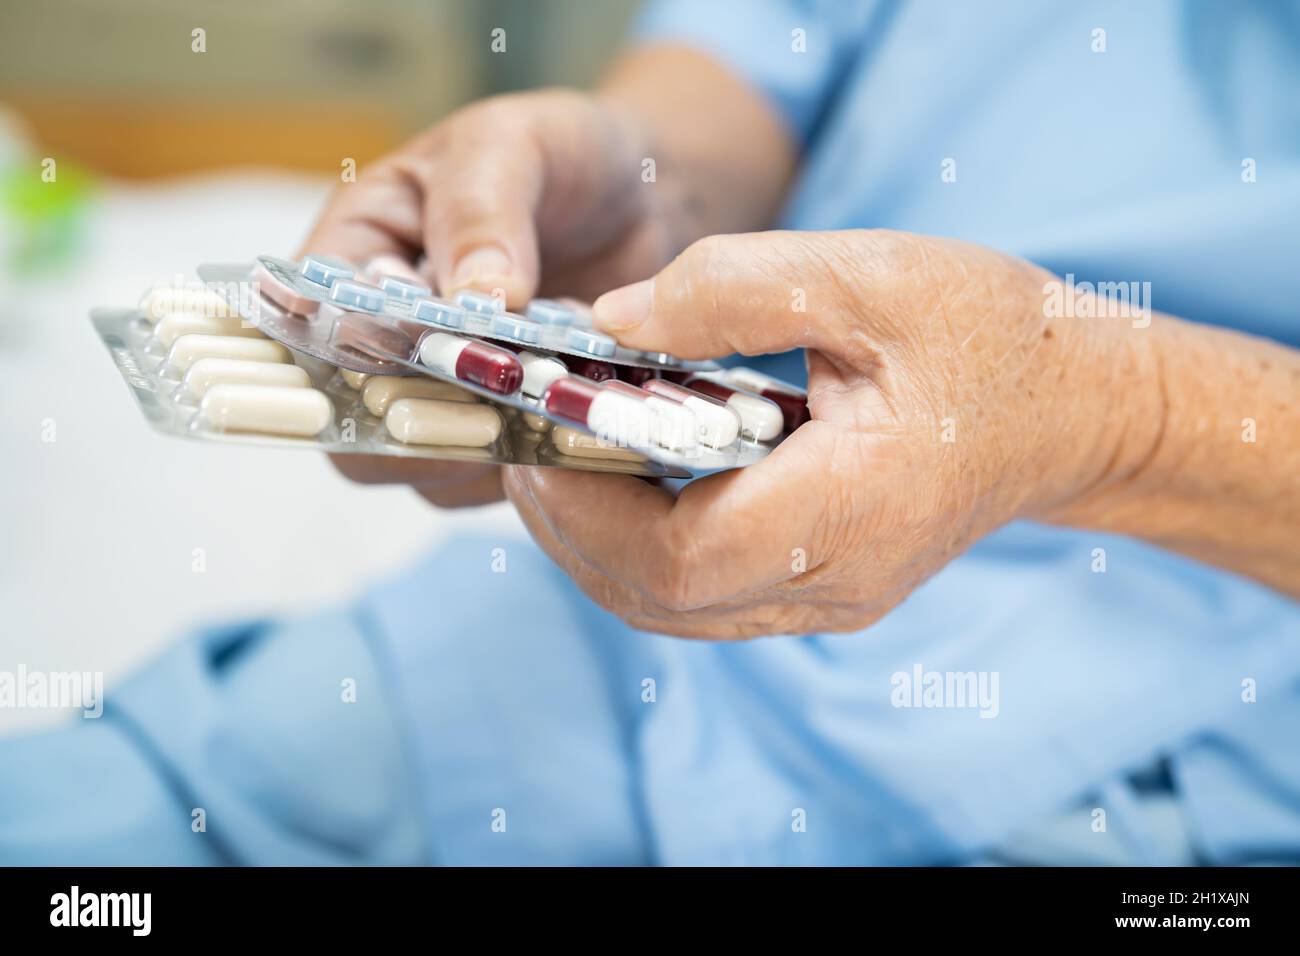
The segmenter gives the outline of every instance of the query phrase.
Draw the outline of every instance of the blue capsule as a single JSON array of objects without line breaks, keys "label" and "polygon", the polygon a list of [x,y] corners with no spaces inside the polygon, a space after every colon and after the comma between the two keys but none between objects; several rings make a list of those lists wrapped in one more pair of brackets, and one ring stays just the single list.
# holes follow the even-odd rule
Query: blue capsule
[{"label": "blue capsule", "polygon": [[374,313],[382,311],[385,300],[385,294],[381,289],[363,282],[345,279],[338,279],[331,285],[330,300],[340,307]]},{"label": "blue capsule", "polygon": [[573,325],[578,319],[576,310],[550,299],[533,299],[526,308],[527,317],[548,326],[563,327]]},{"label": "blue capsule", "polygon": [[466,311],[482,315],[491,315],[498,312],[503,311],[503,304],[496,298],[487,294],[470,290],[465,290],[456,294],[455,299],[456,304]]},{"label": "blue capsule", "polygon": [[387,295],[407,301],[430,295],[432,290],[428,286],[415,282],[391,276],[382,276],[377,284]]},{"label": "blue capsule", "polygon": [[413,316],[418,320],[450,329],[460,329],[464,327],[466,316],[464,310],[444,300],[430,297],[416,299],[413,308]]},{"label": "blue capsule", "polygon": [[344,260],[337,257],[324,255],[309,255],[304,257],[300,271],[304,278],[317,284],[329,288],[339,279],[351,279],[355,273],[353,267]]},{"label": "blue capsule", "polygon": [[566,338],[567,345],[572,348],[597,357],[611,357],[615,354],[617,347],[616,341],[607,334],[577,327],[573,327],[568,330]]},{"label": "blue capsule", "polygon": [[493,334],[506,336],[526,344],[537,344],[541,341],[542,326],[537,322],[529,318],[510,313],[502,312],[494,315],[491,320],[490,330]]}]

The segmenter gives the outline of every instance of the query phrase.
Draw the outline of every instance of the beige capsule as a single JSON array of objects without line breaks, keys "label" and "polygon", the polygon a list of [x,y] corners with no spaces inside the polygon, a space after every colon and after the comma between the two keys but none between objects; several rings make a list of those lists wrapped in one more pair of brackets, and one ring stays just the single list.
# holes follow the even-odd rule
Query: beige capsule
[{"label": "beige capsule", "polygon": [[646,460],[643,456],[626,447],[606,443],[595,436],[564,426],[556,425],[551,432],[551,441],[556,450],[568,456],[585,458],[642,462]]},{"label": "beige capsule", "polygon": [[458,402],[476,402],[476,397],[458,386],[423,376],[373,376],[365,383],[362,393],[363,404],[370,413],[378,417],[383,417],[392,403],[401,399],[425,399]]},{"label": "beige capsule", "polygon": [[485,447],[495,442],[501,435],[503,423],[500,413],[489,405],[456,401],[410,398],[404,398],[393,402],[388,408],[384,423],[390,435],[398,441],[407,444],[477,447]]},{"label": "beige capsule", "polygon": [[190,333],[179,337],[174,341],[166,357],[165,364],[176,371],[183,372],[200,359],[207,357],[224,358],[251,361],[288,363],[292,360],[289,350],[282,345],[269,339]]},{"label": "beige capsule", "polygon": [[522,412],[522,420],[528,429],[539,434],[546,434],[552,429],[552,422],[544,416],[530,412]]},{"label": "beige capsule", "polygon": [[252,384],[224,383],[215,385],[208,389],[199,407],[198,415],[201,421],[215,430],[225,432],[236,431],[304,437],[316,436],[333,421],[333,407],[326,395],[316,389]]},{"label": "beige capsule", "polygon": [[179,336],[192,333],[257,338],[265,337],[256,327],[247,324],[239,317],[210,316],[197,313],[173,312],[161,318],[157,323],[154,330],[154,339],[164,347],[170,347]]},{"label": "beige capsule", "polygon": [[372,377],[370,373],[359,372],[348,369],[340,368],[339,374],[347,386],[357,391],[361,391],[367,381]]},{"label": "beige capsule", "polygon": [[186,373],[182,382],[182,393],[194,399],[201,399],[211,387],[220,384],[253,384],[283,387],[306,388],[311,386],[311,380],[306,371],[297,365],[208,357],[195,361]]}]

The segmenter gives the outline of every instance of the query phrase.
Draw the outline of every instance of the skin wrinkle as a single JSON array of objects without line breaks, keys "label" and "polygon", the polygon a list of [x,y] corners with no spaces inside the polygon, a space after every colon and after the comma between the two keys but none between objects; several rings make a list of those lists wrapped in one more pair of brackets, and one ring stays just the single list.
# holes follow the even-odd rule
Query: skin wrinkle
[{"label": "skin wrinkle", "polygon": [[[527,136],[540,158],[543,182],[557,184],[561,187],[547,192],[537,212],[539,221],[548,223],[548,232],[572,233],[579,224],[589,220],[606,225],[603,230],[592,230],[588,250],[578,249],[579,253],[604,248],[634,220],[645,213],[645,199],[649,190],[621,190],[613,187],[592,164],[590,152],[572,149],[572,143],[586,142],[589,138],[577,129],[571,138],[543,134],[535,118],[526,127]],[[584,117],[588,124],[599,127],[615,125],[616,120],[602,109],[596,117]],[[619,141],[608,129],[602,129],[592,139]],[[558,161],[554,151],[561,144],[567,153],[562,161]],[[575,170],[574,154],[586,165],[583,170]],[[590,187],[592,182],[601,183],[593,196]]]},{"label": "skin wrinkle", "polygon": [[[1152,323],[1160,369],[1156,390],[1132,387],[1153,359],[1132,340],[1079,320],[1044,321],[1042,269],[968,243],[880,231],[745,234],[766,224],[793,174],[797,151],[772,108],[703,55],[659,49],[628,57],[616,71],[617,109],[605,109],[587,96],[549,92],[498,98],[491,111],[458,114],[455,138],[447,122],[403,151],[446,170],[418,210],[399,185],[362,180],[332,202],[314,236],[362,254],[410,245],[412,220],[426,219],[423,240],[451,248],[470,239],[545,250],[545,276],[535,263],[519,263],[519,282],[569,291],[615,285],[656,274],[654,300],[667,306],[666,321],[646,323],[642,344],[687,357],[718,357],[733,342],[756,354],[807,343],[813,421],[742,477],[701,479],[674,503],[636,481],[598,483],[557,469],[536,484],[511,478],[509,490],[537,542],[604,608],[656,631],[714,639],[859,628],[872,623],[985,532],[1020,517],[1041,517],[1142,536],[1300,594],[1300,515],[1287,488],[1299,462],[1284,438],[1300,431],[1294,399],[1300,364],[1294,351],[1171,320]],[[652,500],[651,521],[676,512],[678,525],[655,547],[629,551],[608,534]],[[601,125],[623,117],[642,131],[665,175],[655,189],[639,189],[626,158],[631,134]],[[436,233],[428,226],[459,199],[478,192],[493,220],[462,230],[454,222]],[[680,613],[607,575],[610,561],[623,580],[641,586],[655,573],[657,595],[678,606],[730,589],[731,598]],[[593,236],[608,225],[618,182],[632,194],[626,225],[591,255]],[[796,539],[807,538],[811,569],[798,576],[773,582]],[[531,216],[519,216],[520,177],[510,173],[512,158],[539,183]],[[547,209],[546,200],[604,183],[610,195]],[[1260,443],[1243,446],[1235,422],[1250,412],[1260,419]],[[470,479],[431,472],[424,489],[478,487]],[[683,558],[701,572],[695,582],[637,561],[669,565]],[[805,289],[811,308],[797,320],[789,313],[791,286]],[[958,442],[941,443],[941,423],[958,416]],[[566,487],[600,490],[576,509]],[[548,160],[528,159],[530,136],[547,147]],[[689,527],[701,536],[693,546],[672,538]],[[717,233],[664,269],[670,255]],[[440,274],[449,264],[430,248],[431,269]],[[347,217],[370,207],[376,210],[361,227]],[[633,542],[656,540],[642,522]],[[405,209],[382,209],[405,193]]]},{"label": "skin wrinkle", "polygon": [[[382,183],[386,185],[390,184],[401,190],[405,190],[412,198],[412,204],[418,208],[422,201],[423,191],[418,181],[412,177],[399,164],[384,168]],[[368,204],[359,204],[355,211],[344,212],[342,223],[345,227],[361,225],[378,235],[384,235],[389,232],[388,225],[384,220],[370,213],[372,207]],[[389,238],[395,241],[401,246],[403,255],[412,261],[419,246],[419,224],[416,220],[408,234],[404,228],[401,235],[390,235]],[[340,198],[340,204],[345,204],[350,194],[344,193]],[[387,178],[391,173],[392,179]]]},{"label": "skin wrinkle", "polygon": [[[1028,446],[1041,446],[1045,435],[1043,414],[1023,415],[1024,394],[1042,386],[1027,370],[1044,361],[1041,310],[1023,309],[1032,329],[998,327],[1014,338],[998,351],[962,349],[990,361],[996,354],[1002,381],[1012,363],[1026,370],[1020,386],[963,372],[954,362],[952,341],[975,341],[993,336],[987,315],[975,316],[981,335],[962,340],[954,325],[956,314],[969,314],[968,301],[1035,301],[1031,295],[1005,295],[1004,285],[994,280],[964,294],[936,297],[928,320],[920,323],[893,320],[910,349],[941,358],[931,367],[917,355],[902,378],[890,373],[874,336],[858,327],[840,339],[836,354],[809,356],[812,407],[818,418],[804,428],[829,429],[829,451],[820,473],[828,478],[805,488],[816,493],[824,510],[814,526],[809,554],[813,567],[786,583],[759,588],[738,596],[743,606],[782,597],[792,602],[787,621],[818,620],[820,629],[860,625],[877,617],[955,555],[964,551],[980,533],[1006,520],[998,469],[1029,462]],[[802,238],[797,251],[753,256],[749,271],[740,266],[753,237],[713,240],[679,260],[657,283],[656,297],[668,296],[675,314],[689,313],[691,302],[704,304],[695,313],[717,316],[721,341],[747,346],[731,334],[719,288],[744,275],[761,286],[729,297],[742,314],[773,306],[754,299],[763,285],[779,287],[767,294],[783,295],[782,280],[791,263],[807,256]],[[655,584],[648,593],[671,606],[666,620],[655,616],[655,629],[730,638],[756,625],[738,609],[718,620],[712,612],[733,602],[676,615],[671,608],[695,607],[702,592],[690,588],[707,567],[710,552],[691,551],[688,537],[675,539],[683,574]],[[943,447],[912,439],[917,423],[935,421],[932,407],[967,410],[959,443]],[[1019,429],[984,433],[978,399],[987,391],[987,397],[1021,395],[1011,406]],[[891,410],[893,426],[877,421],[869,429],[852,409],[855,385],[875,389]],[[843,578],[843,561],[859,564],[857,586]],[[658,578],[663,561],[673,559],[654,548],[650,569]],[[772,555],[791,551],[775,540],[757,546]],[[907,383],[903,389],[877,390],[880,378]],[[837,270],[823,266],[817,270],[828,288]],[[857,352],[869,353],[868,371],[852,361]],[[890,283],[890,294],[906,298],[908,291],[901,283]],[[836,596],[846,585],[859,594],[858,600]],[[898,317],[902,306],[888,304],[882,314]],[[922,256],[929,274],[937,267],[935,257]],[[949,489],[934,499],[921,489]],[[919,486],[906,476],[929,473]],[[939,464],[947,478],[937,480],[932,464]],[[820,608],[820,614],[808,616],[808,606]],[[928,326],[943,332],[917,334]],[[831,302],[844,292],[833,287]],[[662,289],[669,276],[675,289]],[[964,266],[955,272],[971,276]]]},{"label": "skin wrinkle", "polygon": [[[1143,484],[1145,477],[1164,452],[1170,406],[1170,401],[1163,356],[1159,348],[1151,348],[1150,355],[1154,370],[1154,393],[1156,397],[1157,422],[1154,435],[1146,449],[1131,465],[1127,464],[1124,448],[1131,430],[1128,413],[1121,402],[1119,410],[1111,409],[1110,417],[1117,418],[1116,411],[1124,412],[1120,433],[1104,468],[1081,489],[1075,499],[1076,509],[1086,513],[1090,502],[1104,492],[1122,499],[1130,490]],[[1183,467],[1185,458],[1177,455],[1171,460],[1164,462],[1164,471],[1176,471]],[[1140,381],[1139,369],[1125,367],[1117,378]],[[1106,393],[1116,393],[1121,382],[1113,380],[1103,387]]]}]

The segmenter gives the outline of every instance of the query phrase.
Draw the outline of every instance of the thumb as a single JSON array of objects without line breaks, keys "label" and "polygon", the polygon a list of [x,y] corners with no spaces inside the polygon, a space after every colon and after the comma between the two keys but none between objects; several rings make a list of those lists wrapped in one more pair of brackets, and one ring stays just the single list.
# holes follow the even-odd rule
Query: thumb
[{"label": "thumb", "polygon": [[826,254],[817,247],[826,240],[820,233],[772,232],[714,236],[695,242],[655,277],[605,293],[593,304],[593,323],[616,337],[624,346],[669,353],[685,359],[719,358],[734,353],[757,355],[804,348],[833,352],[842,346],[850,313],[828,270]]}]

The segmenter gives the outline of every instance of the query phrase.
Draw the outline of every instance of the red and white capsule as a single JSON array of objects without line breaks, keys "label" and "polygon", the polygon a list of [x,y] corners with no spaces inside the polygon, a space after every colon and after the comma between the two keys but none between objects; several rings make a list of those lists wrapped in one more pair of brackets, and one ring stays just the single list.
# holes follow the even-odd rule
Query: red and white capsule
[{"label": "red and white capsule", "polygon": [[782,434],[784,418],[781,408],[769,399],[734,388],[711,379],[695,376],[685,383],[686,387],[721,401],[735,412],[741,423],[741,436],[750,441],[768,441]]},{"label": "red and white capsule", "polygon": [[691,452],[697,448],[699,440],[699,425],[693,413],[682,404],[672,402],[624,381],[614,379],[603,382],[601,388],[622,394],[642,403],[652,415],[650,441],[657,446],[676,452]]},{"label": "red and white capsule", "polygon": [[727,448],[739,437],[741,429],[740,417],[732,409],[717,399],[663,379],[654,379],[646,382],[642,387],[647,391],[665,400],[677,403],[692,412],[697,422],[699,442],[713,449]]},{"label": "red and white capsule", "polygon": [[725,369],[721,374],[726,383],[735,387],[761,396],[774,402],[781,408],[784,419],[784,429],[786,433],[792,432],[811,418],[806,397],[759,371],[743,367]]},{"label": "red and white capsule", "polygon": [[543,401],[546,411],[551,415],[585,426],[606,444],[622,447],[643,448],[651,445],[653,413],[644,402],[614,390],[604,388],[589,380],[575,375],[569,375],[551,382]]},{"label": "red and white capsule", "polygon": [[479,341],[441,332],[432,332],[422,339],[419,346],[419,358],[422,364],[462,381],[477,385],[499,394],[508,395],[518,391],[523,381],[524,373],[520,362],[513,353]]}]

